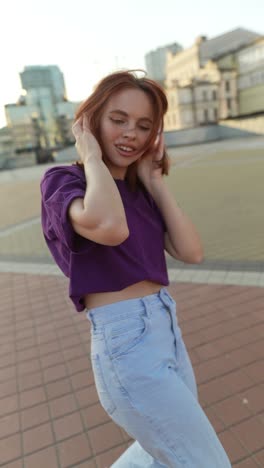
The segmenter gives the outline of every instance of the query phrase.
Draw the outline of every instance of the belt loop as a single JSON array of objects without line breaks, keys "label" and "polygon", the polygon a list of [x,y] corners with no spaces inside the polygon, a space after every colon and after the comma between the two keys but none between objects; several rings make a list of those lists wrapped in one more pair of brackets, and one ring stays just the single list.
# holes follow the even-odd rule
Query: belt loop
[{"label": "belt loop", "polygon": [[86,315],[88,320],[90,321],[93,331],[94,329],[95,331],[96,327],[92,311],[87,309]]},{"label": "belt loop", "polygon": [[141,300],[144,306],[147,317],[150,318],[151,316],[151,307],[149,307],[149,302],[147,297],[142,297]]},{"label": "belt loop", "polygon": [[160,299],[164,304],[166,306],[167,306],[169,309],[171,305],[171,301],[170,298],[167,293],[165,288],[162,288],[159,293]]},{"label": "belt loop", "polygon": [[162,288],[160,292],[160,297],[162,301],[167,308],[171,318],[172,328],[175,335],[176,337],[178,333],[178,322],[175,307],[175,303],[168,292],[166,288]]}]

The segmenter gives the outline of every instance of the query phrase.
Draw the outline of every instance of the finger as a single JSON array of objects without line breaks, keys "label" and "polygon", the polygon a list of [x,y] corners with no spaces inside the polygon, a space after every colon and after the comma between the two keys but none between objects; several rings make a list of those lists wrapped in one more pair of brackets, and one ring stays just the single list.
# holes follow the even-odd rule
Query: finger
[{"label": "finger", "polygon": [[160,139],[160,137],[162,133],[162,127],[160,123],[158,130],[156,138],[154,144],[154,146],[158,146]]},{"label": "finger", "polygon": [[163,148],[164,146],[164,135],[162,132],[160,135],[159,144],[160,142],[160,147]]},{"label": "finger", "polygon": [[159,144],[160,136],[158,133],[154,142],[154,147],[157,148]]},{"label": "finger", "polygon": [[159,161],[163,158],[164,150],[164,138],[163,134],[160,134],[156,150],[156,154],[154,159],[155,161]]},{"label": "finger", "polygon": [[164,142],[164,135],[165,134],[161,133],[159,141],[159,145],[158,149],[159,153],[160,151],[161,157],[163,156],[165,143]]},{"label": "finger", "polygon": [[154,166],[157,168],[159,168],[163,166],[163,161],[161,160],[158,160],[154,161]]},{"label": "finger", "polygon": [[87,114],[84,113],[83,116],[83,129],[87,131],[90,131],[89,122],[89,120]]},{"label": "finger", "polygon": [[76,138],[82,134],[82,128],[80,119],[79,119],[73,124],[72,128],[72,132],[75,137]]}]

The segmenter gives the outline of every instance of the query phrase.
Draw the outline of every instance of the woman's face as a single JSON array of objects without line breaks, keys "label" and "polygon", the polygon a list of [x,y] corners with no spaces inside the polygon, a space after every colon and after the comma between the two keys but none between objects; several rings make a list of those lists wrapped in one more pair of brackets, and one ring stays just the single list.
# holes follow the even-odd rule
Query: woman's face
[{"label": "woman's face", "polygon": [[124,89],[111,97],[107,103],[103,111],[100,122],[100,134],[102,147],[104,158],[109,169],[114,178],[124,179],[128,166],[140,158],[144,151],[144,147],[150,135],[153,124],[154,115],[151,100],[145,92],[137,89]]}]

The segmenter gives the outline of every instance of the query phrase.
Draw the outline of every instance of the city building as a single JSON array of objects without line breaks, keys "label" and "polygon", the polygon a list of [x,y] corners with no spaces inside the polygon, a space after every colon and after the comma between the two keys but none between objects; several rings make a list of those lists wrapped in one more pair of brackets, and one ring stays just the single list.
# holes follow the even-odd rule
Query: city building
[{"label": "city building", "polygon": [[2,127],[4,128],[0,128],[0,169],[7,169],[11,167],[12,165],[12,161],[14,160],[15,156],[12,137],[10,133],[10,131],[8,127]]},{"label": "city building", "polygon": [[58,66],[54,65],[42,66],[28,66],[24,67],[24,70],[20,73],[20,77],[23,89],[27,91],[35,89],[39,89],[44,88],[49,89],[51,96],[55,102],[59,102],[63,101],[66,96],[65,84],[63,75],[61,71]]},{"label": "city building", "polygon": [[261,35],[239,28],[209,40],[206,36],[198,37],[193,46],[174,55],[171,51],[167,53],[166,75],[165,86],[169,104],[169,109],[165,119],[165,130],[174,130],[216,123],[220,120],[236,117],[241,114],[241,100],[239,96],[239,79],[238,54],[255,41],[260,41]]},{"label": "city building", "polygon": [[64,147],[74,143],[74,138],[71,131],[72,126],[76,109],[80,103],[69,102],[66,97],[65,85],[63,75],[57,66],[27,66],[20,74],[21,81],[24,93],[15,104],[6,104],[5,110],[7,125],[9,129],[17,155],[22,155],[34,153],[37,162],[52,158],[52,152],[56,149]]},{"label": "city building", "polygon": [[238,83],[238,97],[239,113],[243,116],[264,111],[264,37],[255,40],[253,44],[243,49],[237,53]]},{"label": "city building", "polygon": [[73,124],[76,111],[80,103],[78,102],[63,101],[56,104],[57,124],[58,130],[64,147],[75,143],[75,139],[71,130]]},{"label": "city building", "polygon": [[151,51],[145,55],[145,63],[148,76],[163,85],[166,77],[166,68],[167,52],[170,51],[174,55],[182,50],[182,46],[177,43],[173,43],[162,47],[160,47],[155,50]]}]

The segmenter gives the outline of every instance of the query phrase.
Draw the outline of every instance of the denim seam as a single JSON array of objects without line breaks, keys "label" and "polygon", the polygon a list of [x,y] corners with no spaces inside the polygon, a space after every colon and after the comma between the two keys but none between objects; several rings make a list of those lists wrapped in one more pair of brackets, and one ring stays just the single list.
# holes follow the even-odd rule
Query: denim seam
[{"label": "denim seam", "polygon": [[[166,447],[166,448],[170,450],[172,455],[177,458],[177,459],[181,465],[182,466],[178,468],[189,468],[185,461],[183,460],[181,456],[175,452],[175,450],[171,445],[167,438],[164,435],[160,429],[157,423],[152,417],[138,409],[135,404],[132,400],[127,390],[121,383],[119,376],[118,370],[114,364],[114,361],[113,364],[113,370],[114,372],[119,385],[122,390],[123,394],[125,395],[131,406],[132,410],[136,412],[139,416],[146,419],[150,425],[152,430],[157,433],[162,441]],[[182,439],[181,437],[177,437],[177,439]]]},{"label": "denim seam", "polygon": [[108,356],[111,361],[115,361],[115,360],[132,352],[137,349],[138,345],[145,340],[145,338],[151,329],[151,323],[147,316],[142,315],[145,325],[145,329],[143,333],[134,342],[133,346],[128,349],[127,350],[117,354],[113,353],[110,347],[109,343],[110,335],[107,334],[105,327],[103,328],[104,342],[107,350]]},{"label": "denim seam", "polygon": [[[97,352],[93,357],[94,361],[95,359],[95,364],[97,367],[96,371],[100,373],[101,384],[102,382],[103,384],[103,390],[106,394],[108,398],[111,405],[110,409],[107,408],[106,410],[109,415],[112,415],[116,409],[116,405],[112,398],[112,397],[109,391],[104,378],[104,374],[102,368],[100,360],[100,356]],[[99,397],[100,400],[100,395],[98,395]]]}]

